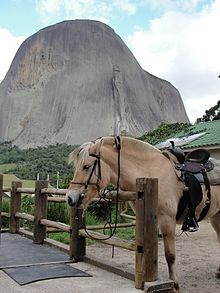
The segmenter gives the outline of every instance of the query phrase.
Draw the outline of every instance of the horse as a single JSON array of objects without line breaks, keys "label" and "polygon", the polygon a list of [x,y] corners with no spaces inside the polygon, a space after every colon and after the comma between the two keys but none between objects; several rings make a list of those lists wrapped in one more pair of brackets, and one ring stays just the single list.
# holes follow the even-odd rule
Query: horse
[{"label": "horse", "polygon": [[[158,223],[160,231],[163,237],[165,258],[168,266],[169,278],[174,281],[175,287],[175,292],[179,292],[179,286],[175,263],[176,254],[175,249],[175,232],[176,224],[181,224],[183,219],[176,220],[178,205],[181,198],[186,187],[184,183],[177,175],[175,168],[175,162],[176,158],[171,154],[165,156],[163,152],[146,142],[130,137],[121,137],[119,141],[112,137],[103,137],[91,142],[84,143],[70,154],[69,158],[74,164],[75,170],[73,178],[70,182],[66,196],[69,205],[79,207],[86,209],[89,204],[99,191],[103,189],[110,183],[116,186],[119,184],[120,190],[134,192],[136,191],[136,178],[158,178]],[[211,192],[212,198],[209,210],[205,218],[209,218],[220,243],[220,185],[211,186]],[[196,217],[198,217],[205,205],[206,193],[205,189],[203,189],[204,196],[201,202],[197,207],[195,213]],[[220,278],[220,266],[216,272],[216,277]]]}]

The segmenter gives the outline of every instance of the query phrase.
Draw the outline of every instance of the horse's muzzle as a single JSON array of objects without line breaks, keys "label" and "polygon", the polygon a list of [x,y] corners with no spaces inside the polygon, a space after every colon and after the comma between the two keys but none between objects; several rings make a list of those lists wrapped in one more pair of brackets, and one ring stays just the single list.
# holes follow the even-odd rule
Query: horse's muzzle
[{"label": "horse's muzzle", "polygon": [[74,203],[71,197],[69,196],[68,195],[67,200],[68,204],[73,207],[74,205]]},{"label": "horse's muzzle", "polygon": [[66,196],[67,200],[67,204],[68,202],[69,206],[74,207],[80,207],[80,206],[82,203],[83,198],[85,197],[85,193],[81,192],[80,194],[78,191],[76,191],[71,190],[67,192]]}]

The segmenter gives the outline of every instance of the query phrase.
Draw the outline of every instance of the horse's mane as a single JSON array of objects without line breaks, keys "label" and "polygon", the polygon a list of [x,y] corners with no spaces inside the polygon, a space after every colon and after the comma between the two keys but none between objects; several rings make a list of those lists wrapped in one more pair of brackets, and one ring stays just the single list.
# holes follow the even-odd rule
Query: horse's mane
[{"label": "horse's mane", "polygon": [[[115,138],[110,136],[106,137],[103,137],[98,139],[94,141],[86,142],[84,143],[69,154],[69,163],[73,163],[75,167],[79,164],[81,165],[85,162],[89,155],[89,151],[91,147],[101,143],[103,144],[107,144],[109,143],[113,145],[115,142]],[[124,146],[132,144],[137,150],[137,151],[141,151],[144,149],[148,149],[159,152],[157,151],[160,151],[155,147],[148,143],[131,137],[127,137],[123,136],[121,139],[122,143]]]},{"label": "horse's mane", "polygon": [[141,149],[150,149],[152,151],[157,151],[158,153],[159,149],[158,149],[152,145],[145,141],[142,141],[138,139],[131,137],[123,137],[123,140],[126,146],[126,144],[131,144],[135,147],[136,147],[138,151],[139,147]]},{"label": "horse's mane", "polygon": [[73,150],[69,155],[69,161],[68,159],[69,164],[73,163],[73,164],[76,168],[76,165],[81,164],[88,158],[89,154],[89,150],[92,145],[94,145],[94,142],[85,142],[80,146]]}]

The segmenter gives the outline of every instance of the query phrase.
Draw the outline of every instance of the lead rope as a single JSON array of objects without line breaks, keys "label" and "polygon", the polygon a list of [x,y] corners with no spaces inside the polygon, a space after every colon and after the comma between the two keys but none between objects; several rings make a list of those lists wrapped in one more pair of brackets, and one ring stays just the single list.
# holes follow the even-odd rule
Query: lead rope
[{"label": "lead rope", "polygon": [[[118,169],[117,183],[116,192],[116,204],[115,209],[116,207],[115,216],[115,221],[113,229],[110,222],[110,221],[105,224],[108,225],[109,225],[110,229],[111,232],[109,236],[101,238],[97,238],[91,235],[85,225],[84,229],[86,233],[91,239],[98,240],[107,240],[111,238],[115,234],[117,227],[118,214],[119,196],[119,192],[120,174],[120,159],[121,143],[120,136],[116,136],[118,137],[115,137],[115,142],[118,153],[118,161],[117,159]],[[112,254],[112,258],[114,255],[114,246],[111,248],[113,249]],[[100,201],[102,197],[103,199],[102,195],[98,195],[100,196],[99,202]],[[111,217],[110,218],[111,220]],[[105,231],[105,228],[104,229]]]}]

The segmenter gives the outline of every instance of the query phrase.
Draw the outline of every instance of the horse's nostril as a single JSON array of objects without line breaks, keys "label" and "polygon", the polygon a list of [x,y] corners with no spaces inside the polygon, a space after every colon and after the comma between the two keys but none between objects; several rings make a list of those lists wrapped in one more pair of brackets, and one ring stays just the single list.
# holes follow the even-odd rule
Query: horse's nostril
[{"label": "horse's nostril", "polygon": [[68,204],[71,205],[72,205],[72,201],[71,197],[68,197]]}]

